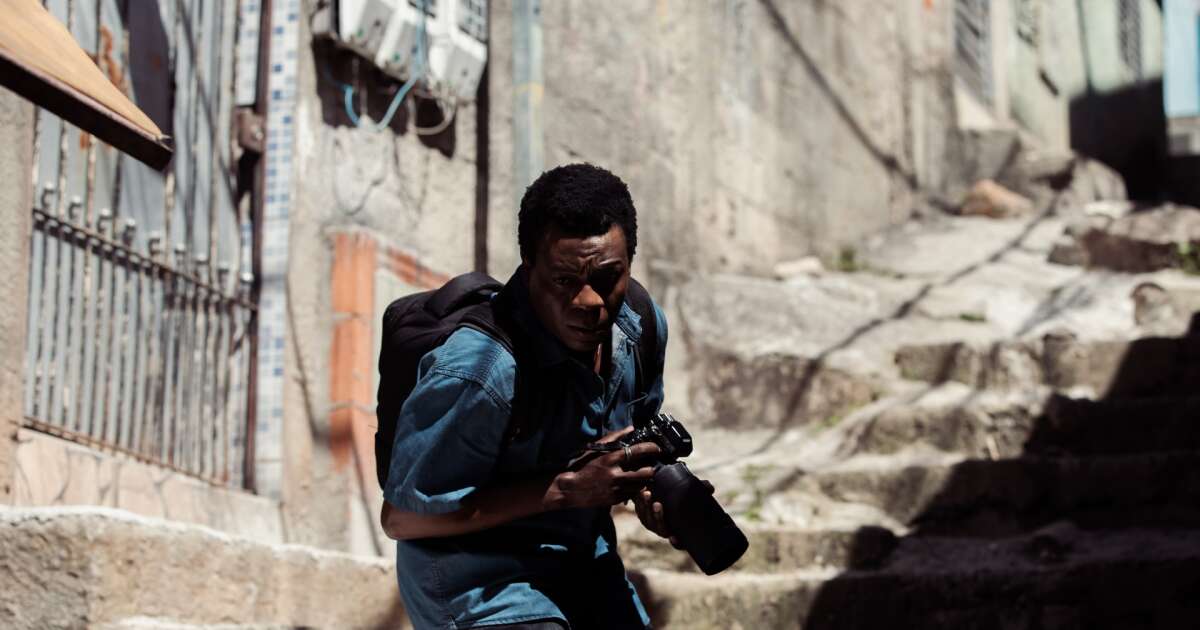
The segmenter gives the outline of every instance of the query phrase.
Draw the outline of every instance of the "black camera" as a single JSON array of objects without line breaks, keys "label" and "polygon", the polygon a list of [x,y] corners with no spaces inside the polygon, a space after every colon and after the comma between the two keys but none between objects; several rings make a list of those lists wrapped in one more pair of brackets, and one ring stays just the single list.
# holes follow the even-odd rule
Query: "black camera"
[{"label": "black camera", "polygon": [[712,495],[708,487],[677,459],[690,455],[692,451],[692,438],[683,425],[668,414],[659,414],[637,424],[635,430],[616,443],[621,447],[647,442],[655,443],[662,451],[650,488],[655,501],[662,503],[666,524],[669,530],[705,574],[713,575],[726,569],[738,560],[748,548],[748,539]]}]

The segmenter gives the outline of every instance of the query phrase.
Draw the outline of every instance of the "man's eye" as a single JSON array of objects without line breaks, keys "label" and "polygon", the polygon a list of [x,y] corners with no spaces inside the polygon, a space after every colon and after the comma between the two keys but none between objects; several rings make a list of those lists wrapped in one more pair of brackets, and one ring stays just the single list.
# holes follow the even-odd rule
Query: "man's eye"
[{"label": "man's eye", "polygon": [[570,278],[564,277],[561,277],[553,279],[553,283],[557,286],[562,287],[567,287],[573,284],[574,280]]}]

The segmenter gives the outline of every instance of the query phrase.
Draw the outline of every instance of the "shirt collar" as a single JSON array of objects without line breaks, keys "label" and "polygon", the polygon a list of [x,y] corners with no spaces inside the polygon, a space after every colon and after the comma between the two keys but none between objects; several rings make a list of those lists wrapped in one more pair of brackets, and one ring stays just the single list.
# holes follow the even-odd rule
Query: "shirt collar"
[{"label": "shirt collar", "polygon": [[[530,298],[527,274],[523,267],[519,267],[509,280],[505,290],[510,292],[514,320],[531,341],[532,351],[541,367],[550,367],[567,361],[570,357],[570,351],[543,326],[532,307]],[[613,324],[623,332],[627,342],[638,343],[642,330],[640,317],[623,301]]]}]

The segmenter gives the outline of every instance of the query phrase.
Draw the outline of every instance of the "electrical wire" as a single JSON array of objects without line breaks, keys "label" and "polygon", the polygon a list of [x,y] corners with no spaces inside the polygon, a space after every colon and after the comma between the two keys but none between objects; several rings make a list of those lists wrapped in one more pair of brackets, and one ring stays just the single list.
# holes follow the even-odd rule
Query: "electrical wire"
[{"label": "electrical wire", "polygon": [[[447,107],[440,99],[437,99],[438,105],[443,113],[443,120],[436,125],[428,127],[423,127],[417,126],[414,121],[413,128],[416,134],[424,136],[430,136],[439,134],[450,126],[453,122],[455,118],[458,106],[456,101],[452,102],[451,106]],[[412,106],[412,119],[416,121],[415,106]]]},{"label": "electrical wire", "polygon": [[380,132],[389,126],[404,99],[416,84],[418,80],[426,74],[427,68],[427,59],[426,42],[427,28],[426,24],[427,16],[424,5],[417,8],[421,15],[416,41],[417,47],[409,77],[397,92],[388,107],[383,118],[368,125],[363,123],[364,116],[359,116],[354,110],[354,87],[343,83],[339,84],[343,92],[343,104],[348,118],[356,127],[365,128],[375,132]]}]

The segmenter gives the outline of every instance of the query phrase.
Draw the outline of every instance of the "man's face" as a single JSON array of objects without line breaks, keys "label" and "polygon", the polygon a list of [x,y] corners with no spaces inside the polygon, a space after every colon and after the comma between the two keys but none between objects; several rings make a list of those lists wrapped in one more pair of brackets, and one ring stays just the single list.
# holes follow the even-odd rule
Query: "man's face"
[{"label": "man's face", "polygon": [[630,273],[630,264],[625,236],[621,227],[614,225],[606,234],[584,237],[567,236],[555,228],[549,229],[540,244],[535,261],[523,261],[528,271],[530,294],[533,310],[547,329],[573,352],[590,353],[604,340],[623,301]]}]

